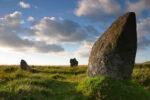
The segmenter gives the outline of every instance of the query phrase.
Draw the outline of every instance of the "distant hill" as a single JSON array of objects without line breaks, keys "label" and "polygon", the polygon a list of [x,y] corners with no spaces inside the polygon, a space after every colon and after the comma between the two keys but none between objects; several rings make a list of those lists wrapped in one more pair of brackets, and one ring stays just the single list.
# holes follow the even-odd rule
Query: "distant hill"
[{"label": "distant hill", "polygon": [[146,61],[148,62],[143,62],[146,63],[150,63],[150,61]]}]

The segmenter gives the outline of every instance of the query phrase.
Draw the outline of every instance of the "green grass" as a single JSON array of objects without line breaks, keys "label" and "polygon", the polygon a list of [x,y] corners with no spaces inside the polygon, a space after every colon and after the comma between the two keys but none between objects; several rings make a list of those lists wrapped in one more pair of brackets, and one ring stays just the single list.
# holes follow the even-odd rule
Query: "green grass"
[{"label": "green grass", "polygon": [[92,100],[150,100],[150,92],[138,84],[130,81],[124,80],[120,80],[114,79],[107,77],[102,76],[100,77],[94,77],[88,78],[83,81],[78,85],[77,90],[82,92],[87,98],[87,99]]},{"label": "green grass", "polygon": [[84,78],[86,77],[86,67],[75,68],[55,67],[32,67],[32,70],[30,71],[23,71],[18,68],[18,66],[14,67],[15,66],[6,66],[4,67],[0,67],[0,98],[4,98],[7,100],[85,100],[84,96],[76,91],[75,87],[78,83],[80,81]]},{"label": "green grass", "polygon": [[[19,66],[10,66],[2,65],[4,66],[0,66],[0,100],[2,99],[7,100],[85,100],[89,99],[86,95],[77,89],[77,88],[87,77],[87,67],[85,66],[80,66],[76,68],[65,67],[61,66],[47,66],[41,67],[43,66],[31,66],[31,71],[26,71],[20,70]],[[132,82],[128,85],[132,85],[135,89],[135,92],[137,92],[135,86],[139,86],[144,96],[145,93],[143,89],[143,88],[148,89],[150,89],[150,67],[148,67],[150,64],[146,65],[141,65],[143,66],[137,65],[135,66],[132,76]],[[130,93],[131,89],[126,91]],[[134,84],[139,84],[142,86],[136,85]],[[100,82],[100,78],[97,82]],[[117,83],[113,83],[117,85],[119,84]],[[125,100],[123,99],[118,99],[121,100]],[[96,85],[96,81],[94,82]],[[135,82],[137,83],[133,83],[134,82]],[[150,90],[149,93],[150,95]],[[95,99],[90,99],[93,100]],[[112,100],[114,99],[109,99]]]},{"label": "green grass", "polygon": [[150,90],[150,64],[136,64],[134,69],[133,72],[132,77],[132,81],[133,81],[140,84],[141,85]]}]

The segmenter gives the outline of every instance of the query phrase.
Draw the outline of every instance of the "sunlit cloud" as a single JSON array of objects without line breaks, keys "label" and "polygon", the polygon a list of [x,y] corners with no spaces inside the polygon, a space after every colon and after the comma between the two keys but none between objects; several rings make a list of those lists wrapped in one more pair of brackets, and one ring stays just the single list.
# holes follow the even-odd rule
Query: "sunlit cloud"
[{"label": "sunlit cloud", "polygon": [[20,7],[25,8],[30,8],[30,4],[26,3],[25,3],[22,1],[21,0],[18,4]]},{"label": "sunlit cloud", "polygon": [[34,17],[30,16],[27,18],[27,21],[34,21]]}]

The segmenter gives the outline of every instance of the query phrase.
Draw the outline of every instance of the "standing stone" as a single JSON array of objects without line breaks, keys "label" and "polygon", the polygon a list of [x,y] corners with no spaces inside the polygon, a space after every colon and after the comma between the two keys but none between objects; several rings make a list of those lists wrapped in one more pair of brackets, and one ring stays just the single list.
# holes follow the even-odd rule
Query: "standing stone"
[{"label": "standing stone", "polygon": [[30,70],[29,66],[28,65],[25,60],[21,60],[20,64],[20,68],[24,70]]},{"label": "standing stone", "polygon": [[78,60],[77,62],[76,58],[72,58],[74,59],[70,59],[70,66],[73,67],[77,67],[78,65]]},{"label": "standing stone", "polygon": [[99,76],[104,75],[119,79],[130,79],[133,69],[135,61],[136,52],[137,48],[137,41],[136,22],[136,17],[134,12],[129,12],[118,18],[109,28],[95,43],[92,48],[92,49],[89,60],[88,69],[88,76],[90,77],[95,76]]}]

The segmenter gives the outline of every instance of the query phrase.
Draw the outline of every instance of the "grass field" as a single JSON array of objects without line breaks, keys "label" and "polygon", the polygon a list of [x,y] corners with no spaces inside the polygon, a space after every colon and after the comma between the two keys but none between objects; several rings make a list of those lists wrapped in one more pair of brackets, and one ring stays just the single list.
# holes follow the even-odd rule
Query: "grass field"
[{"label": "grass field", "polygon": [[[76,88],[79,83],[87,77],[87,67],[85,66],[80,66],[76,68],[64,67],[54,66],[56,67],[50,66],[43,66],[45,67],[39,66],[31,66],[31,71],[26,71],[20,70],[19,66],[10,66],[2,65],[4,66],[0,66],[0,100],[87,100],[87,99],[81,92],[77,92]],[[150,93],[150,64],[136,64],[132,75],[132,81],[137,83],[144,87],[144,88],[149,90],[149,95]]]}]

